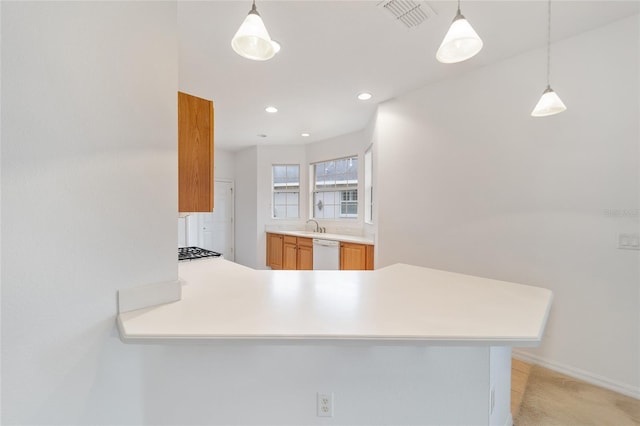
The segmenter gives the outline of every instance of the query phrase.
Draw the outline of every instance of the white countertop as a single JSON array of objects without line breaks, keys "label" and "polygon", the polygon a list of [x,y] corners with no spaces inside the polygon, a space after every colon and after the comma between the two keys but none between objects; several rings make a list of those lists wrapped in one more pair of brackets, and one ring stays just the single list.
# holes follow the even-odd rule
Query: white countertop
[{"label": "white countertop", "polygon": [[179,263],[179,274],[183,284],[181,301],[122,313],[118,317],[121,338],[126,342],[171,343],[234,339],[403,341],[445,345],[535,346],[540,342],[552,300],[552,292],[546,289],[402,264],[398,264],[373,271],[258,271],[221,259],[204,259]]},{"label": "white countertop", "polygon": [[374,245],[374,239],[362,236],[358,236],[342,234],[322,233],[308,231],[294,230],[286,230],[272,229],[274,230],[267,229],[266,232],[270,233],[288,235],[300,237],[328,240],[346,242],[370,245]]}]

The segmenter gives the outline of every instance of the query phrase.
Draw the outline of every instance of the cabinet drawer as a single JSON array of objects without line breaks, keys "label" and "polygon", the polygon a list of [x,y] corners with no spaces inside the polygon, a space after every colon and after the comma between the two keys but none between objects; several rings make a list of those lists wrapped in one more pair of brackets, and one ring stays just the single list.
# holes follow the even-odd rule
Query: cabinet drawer
[{"label": "cabinet drawer", "polygon": [[296,245],[297,243],[297,237],[294,236],[284,235],[284,243],[287,244],[292,244]]},{"label": "cabinet drawer", "polygon": [[297,245],[300,247],[312,247],[313,245],[313,240],[310,238],[301,237],[297,237]]}]

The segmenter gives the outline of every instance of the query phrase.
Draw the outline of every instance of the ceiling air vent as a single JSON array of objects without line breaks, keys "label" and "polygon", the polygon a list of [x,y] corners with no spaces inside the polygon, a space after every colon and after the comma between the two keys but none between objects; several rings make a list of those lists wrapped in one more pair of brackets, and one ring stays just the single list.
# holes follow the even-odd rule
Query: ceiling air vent
[{"label": "ceiling air vent", "polygon": [[376,5],[383,8],[394,17],[396,21],[400,22],[408,28],[416,27],[423,23],[423,22],[436,15],[435,11],[425,2],[419,2],[411,0],[385,0],[380,2]]}]

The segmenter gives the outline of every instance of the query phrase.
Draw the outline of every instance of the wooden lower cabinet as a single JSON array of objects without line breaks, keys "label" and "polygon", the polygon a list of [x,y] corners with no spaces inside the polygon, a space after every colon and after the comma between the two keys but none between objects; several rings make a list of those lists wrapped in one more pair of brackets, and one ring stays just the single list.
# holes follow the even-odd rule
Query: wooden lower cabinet
[{"label": "wooden lower cabinet", "polygon": [[273,269],[294,270],[313,270],[313,248],[312,239],[278,234],[267,233],[267,265]]},{"label": "wooden lower cabinet", "polygon": [[354,243],[340,242],[340,270],[373,270],[373,259],[374,253],[372,245],[360,244]]},{"label": "wooden lower cabinet", "polygon": [[[298,237],[287,235],[267,233],[267,248],[266,263],[271,269],[298,270],[313,270],[313,240],[309,238]],[[373,270],[374,249],[374,245],[340,242],[340,270]]]},{"label": "wooden lower cabinet", "polygon": [[271,269],[283,269],[283,244],[284,242],[283,235],[277,234],[267,233],[267,257],[267,266],[271,267]]},{"label": "wooden lower cabinet", "polygon": [[298,249],[297,256],[297,270],[313,270],[313,242],[311,238],[305,238],[297,237],[297,245]]},{"label": "wooden lower cabinet", "polygon": [[282,269],[287,270],[297,270],[297,255],[298,251],[297,242],[297,238],[294,236],[290,236],[284,235],[283,254],[283,265]]}]

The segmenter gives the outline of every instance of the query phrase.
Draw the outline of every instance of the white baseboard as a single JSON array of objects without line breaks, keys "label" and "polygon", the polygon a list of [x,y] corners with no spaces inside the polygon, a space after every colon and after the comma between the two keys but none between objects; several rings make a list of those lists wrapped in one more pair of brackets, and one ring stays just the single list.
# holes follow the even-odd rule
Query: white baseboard
[{"label": "white baseboard", "polygon": [[124,289],[118,291],[118,312],[121,313],[144,308],[177,301],[181,300],[181,284],[179,280],[171,281],[150,284]]},{"label": "white baseboard", "polygon": [[576,368],[555,362],[539,356],[530,354],[520,349],[513,349],[512,354],[514,358],[530,363],[542,366],[549,369],[583,381],[622,394],[632,397],[636,399],[640,399],[640,387],[635,387],[627,384],[616,382],[604,377]]}]

